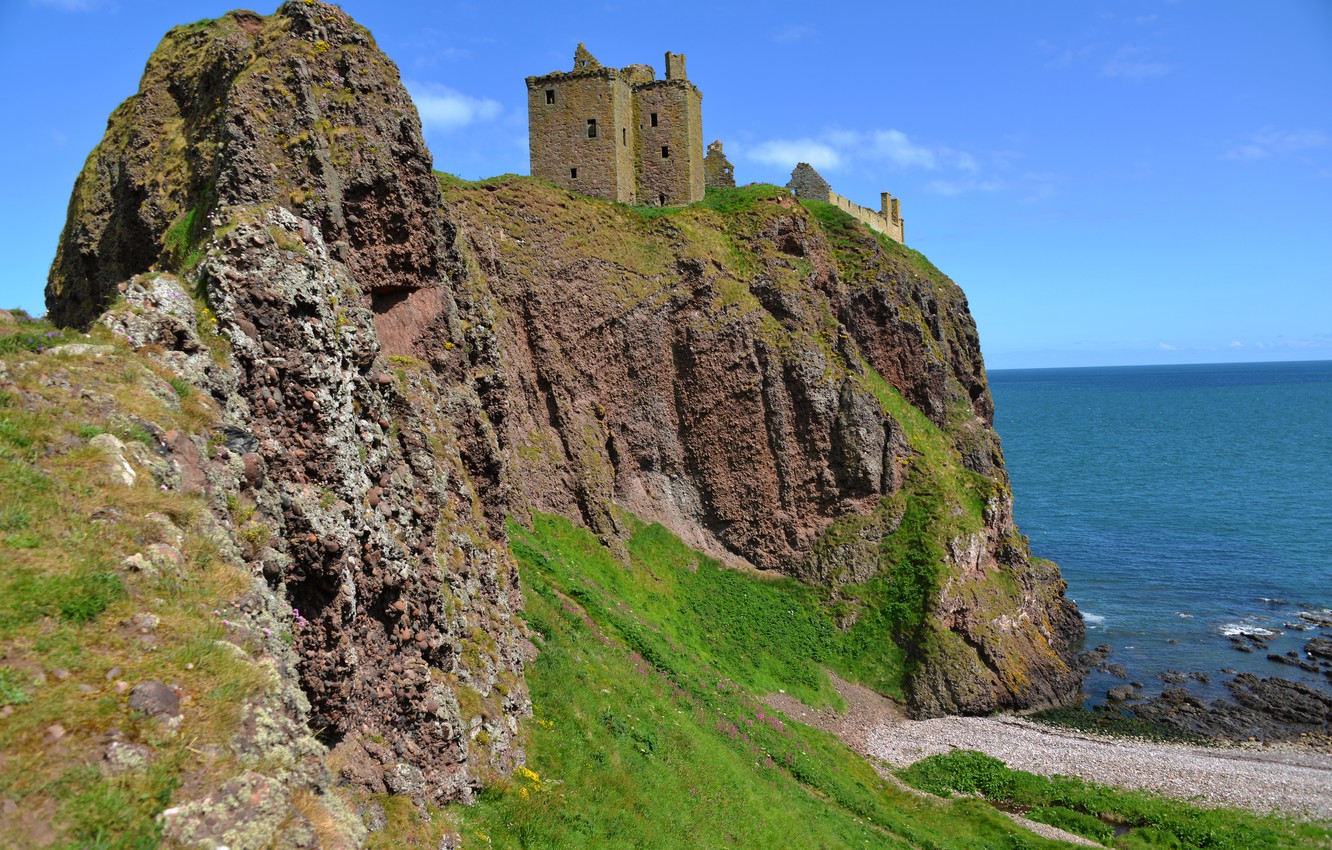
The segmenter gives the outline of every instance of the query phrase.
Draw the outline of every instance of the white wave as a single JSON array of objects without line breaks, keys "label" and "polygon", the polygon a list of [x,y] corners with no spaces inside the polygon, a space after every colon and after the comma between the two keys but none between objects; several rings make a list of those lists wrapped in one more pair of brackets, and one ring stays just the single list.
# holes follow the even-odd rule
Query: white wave
[{"label": "white wave", "polygon": [[1098,627],[1103,626],[1106,620],[1104,616],[1089,612],[1084,610],[1081,613],[1085,623],[1090,627]]},{"label": "white wave", "polygon": [[1225,636],[1235,636],[1244,635],[1260,637],[1269,637],[1277,635],[1279,632],[1265,628],[1242,623],[1232,623],[1221,626],[1221,634]]}]

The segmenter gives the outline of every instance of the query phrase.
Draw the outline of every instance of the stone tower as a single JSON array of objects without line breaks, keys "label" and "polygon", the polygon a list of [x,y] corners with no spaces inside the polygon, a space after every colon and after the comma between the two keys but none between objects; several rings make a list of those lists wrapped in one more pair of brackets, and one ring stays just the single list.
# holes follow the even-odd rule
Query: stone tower
[{"label": "stone tower", "polygon": [[657,206],[687,204],[702,198],[705,190],[701,122],[701,92],[686,78],[684,54],[665,53],[666,79],[657,80],[652,66],[630,65],[619,69],[602,66],[580,42],[575,53],[573,70],[527,78],[531,174],[573,191],[632,204]]}]

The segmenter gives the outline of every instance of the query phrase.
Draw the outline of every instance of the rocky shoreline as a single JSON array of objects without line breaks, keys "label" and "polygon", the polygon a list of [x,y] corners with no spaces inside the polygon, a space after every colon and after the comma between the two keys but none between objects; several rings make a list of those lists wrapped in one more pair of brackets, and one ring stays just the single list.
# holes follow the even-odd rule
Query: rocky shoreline
[{"label": "rocky shoreline", "polygon": [[1332,756],[1295,746],[1218,748],[1110,738],[1044,726],[1029,720],[1012,717],[951,717],[877,725],[866,737],[867,754],[902,769],[923,758],[955,749],[974,749],[1000,759],[1013,768],[1049,776],[1058,775],[1075,776],[1102,784],[1157,792],[1207,806],[1236,806],[1259,812],[1277,811],[1316,819],[1332,819]]},{"label": "rocky shoreline", "polygon": [[860,754],[894,768],[905,768],[926,757],[956,749],[977,750],[1002,760],[1010,767],[1048,776],[1074,776],[1102,784],[1155,792],[1206,806],[1236,806],[1259,812],[1277,811],[1315,819],[1332,819],[1332,752],[1324,735],[1321,748],[1313,741],[1221,746],[1158,743],[1057,728],[1014,716],[970,717],[958,716],[912,721],[896,703],[866,688],[831,677],[846,706],[841,712],[812,709],[785,695],[772,695],[764,701],[793,718],[835,734]]},{"label": "rocky shoreline", "polygon": [[[1157,675],[1166,687],[1157,695],[1145,696],[1143,682],[1134,681],[1107,689],[1105,704],[1094,707],[1094,712],[1127,714],[1170,731],[1222,743],[1299,741],[1316,750],[1332,751],[1332,695],[1308,684],[1279,677],[1261,677],[1249,672],[1234,673],[1224,684],[1229,697],[1208,702],[1189,692],[1190,683],[1211,684],[1211,675],[1200,671],[1187,672],[1170,670]],[[1080,660],[1088,673],[1094,670],[1126,680],[1130,679],[1126,666],[1111,661],[1113,649],[1106,643],[1082,654]],[[1332,641],[1317,637],[1309,642],[1308,657],[1326,663],[1325,648],[1332,649]]]}]

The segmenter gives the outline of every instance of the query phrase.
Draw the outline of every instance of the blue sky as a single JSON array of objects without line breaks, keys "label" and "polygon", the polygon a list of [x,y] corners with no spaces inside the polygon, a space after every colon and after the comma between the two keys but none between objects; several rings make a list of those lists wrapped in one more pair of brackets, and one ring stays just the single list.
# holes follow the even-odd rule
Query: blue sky
[{"label": "blue sky", "polygon": [[[884,189],[902,199],[908,245],[924,252],[967,291],[990,368],[1332,358],[1332,1],[1147,0],[1027,2],[618,2],[581,4],[582,13],[549,3],[345,2],[341,6],[369,29],[400,69],[421,111],[436,167],[469,178],[528,171],[524,76],[569,68],[579,40],[607,65],[651,62],[661,75],[664,51],[687,53],[689,77],[703,90],[704,137],[723,140],[739,181],[785,182],[797,159],[813,162],[840,193],[871,207]],[[135,91],[146,57],[170,26],[219,15],[233,4],[187,0],[3,0],[0,4],[0,97],[8,131],[0,135],[0,159],[6,166],[0,206],[0,304],[43,312],[42,291],[75,176],[115,106]]]}]

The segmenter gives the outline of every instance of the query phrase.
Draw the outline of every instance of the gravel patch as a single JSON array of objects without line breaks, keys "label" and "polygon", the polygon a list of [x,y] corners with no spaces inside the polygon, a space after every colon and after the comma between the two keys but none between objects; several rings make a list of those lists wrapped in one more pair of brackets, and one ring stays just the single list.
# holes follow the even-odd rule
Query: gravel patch
[{"label": "gravel patch", "polygon": [[1225,749],[1113,739],[1051,728],[1013,717],[949,717],[931,720],[879,723],[866,733],[865,752],[900,769],[923,758],[955,749],[979,750],[1003,761],[1011,767],[1039,774],[1074,776],[1106,785],[1147,790],[1209,806],[1237,806],[1260,812],[1278,811],[1325,819],[1332,818],[1332,757],[1320,753],[1286,750]]}]

